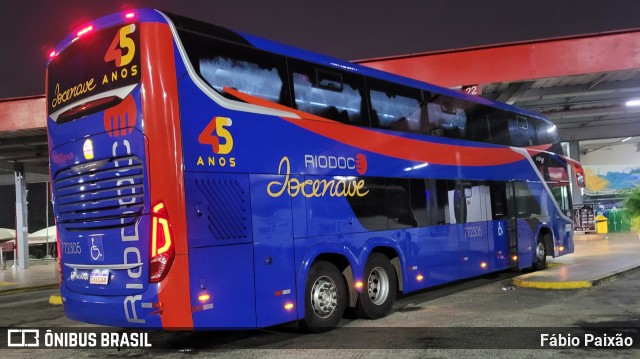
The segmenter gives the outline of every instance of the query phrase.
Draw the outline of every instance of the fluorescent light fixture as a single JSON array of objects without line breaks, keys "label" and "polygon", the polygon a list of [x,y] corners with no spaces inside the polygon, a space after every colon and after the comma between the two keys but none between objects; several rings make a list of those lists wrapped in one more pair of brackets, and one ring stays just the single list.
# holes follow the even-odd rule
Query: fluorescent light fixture
[{"label": "fluorescent light fixture", "polygon": [[415,170],[421,168],[423,168],[429,165],[428,163],[425,163],[411,167],[405,168],[404,171],[408,171]]},{"label": "fluorescent light fixture", "polygon": [[640,106],[640,99],[633,99],[635,100],[630,100],[626,102],[626,106],[629,107],[635,107]]},{"label": "fluorescent light fixture", "polygon": [[342,181],[349,181],[354,180],[358,177],[352,176],[335,176],[333,177],[335,180]]},{"label": "fluorescent light fixture", "polygon": [[631,139],[633,137],[628,137],[622,140],[621,141],[621,142],[625,142]]}]

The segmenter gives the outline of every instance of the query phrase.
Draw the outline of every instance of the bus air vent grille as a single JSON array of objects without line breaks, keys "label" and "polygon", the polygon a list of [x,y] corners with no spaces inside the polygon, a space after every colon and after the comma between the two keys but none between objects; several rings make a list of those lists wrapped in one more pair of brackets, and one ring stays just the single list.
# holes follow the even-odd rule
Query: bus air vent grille
[{"label": "bus air vent grille", "polygon": [[135,156],[125,156],[96,161],[68,168],[59,172],[55,176],[53,185],[55,204],[57,208],[57,222],[70,230],[93,230],[99,228],[123,227],[132,224],[144,212],[144,168],[142,160]]},{"label": "bus air vent grille", "polygon": [[198,179],[194,182],[202,195],[206,203],[206,212],[207,226],[210,233],[216,240],[235,241],[245,240],[248,235],[248,228],[249,224],[248,213],[248,207],[249,201],[248,190],[241,185],[238,180],[224,178],[226,179]]}]

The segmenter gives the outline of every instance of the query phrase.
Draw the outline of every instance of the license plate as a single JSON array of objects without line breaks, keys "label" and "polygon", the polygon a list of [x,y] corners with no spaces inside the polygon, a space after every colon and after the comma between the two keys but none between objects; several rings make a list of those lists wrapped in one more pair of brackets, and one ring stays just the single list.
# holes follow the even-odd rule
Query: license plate
[{"label": "license plate", "polygon": [[95,270],[91,272],[90,277],[89,283],[91,284],[102,285],[107,285],[109,280],[109,274],[108,270]]}]

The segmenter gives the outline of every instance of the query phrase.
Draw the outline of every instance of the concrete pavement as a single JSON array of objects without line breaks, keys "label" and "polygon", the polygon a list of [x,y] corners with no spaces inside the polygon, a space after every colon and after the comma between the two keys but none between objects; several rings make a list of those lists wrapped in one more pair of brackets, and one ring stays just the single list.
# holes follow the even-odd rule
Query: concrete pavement
[{"label": "concrete pavement", "polygon": [[625,233],[613,233],[605,235],[575,235],[575,253],[548,260],[550,265],[548,269],[519,276],[512,280],[513,284],[520,287],[543,289],[571,289],[588,288],[599,284],[635,270],[640,270],[640,241],[638,233],[632,232]]}]

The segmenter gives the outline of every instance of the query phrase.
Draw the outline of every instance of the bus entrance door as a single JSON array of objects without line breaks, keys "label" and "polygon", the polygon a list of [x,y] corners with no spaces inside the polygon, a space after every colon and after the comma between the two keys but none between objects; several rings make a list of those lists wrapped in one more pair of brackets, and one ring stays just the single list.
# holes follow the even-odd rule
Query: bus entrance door
[{"label": "bus entrance door", "polygon": [[518,238],[517,221],[518,223],[517,214],[515,188],[515,182],[511,182],[506,185],[507,209],[506,213],[507,223],[507,232],[509,247],[509,254],[508,258],[509,262],[509,268],[516,269],[518,268]]}]

